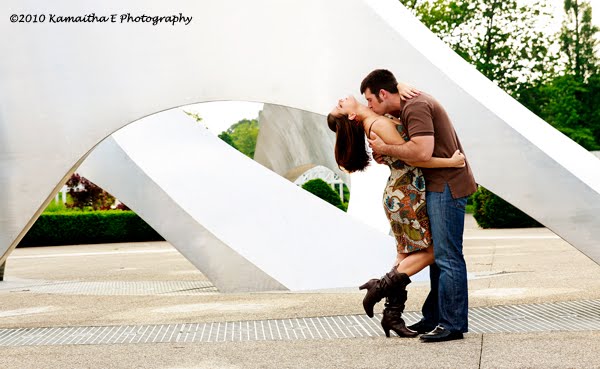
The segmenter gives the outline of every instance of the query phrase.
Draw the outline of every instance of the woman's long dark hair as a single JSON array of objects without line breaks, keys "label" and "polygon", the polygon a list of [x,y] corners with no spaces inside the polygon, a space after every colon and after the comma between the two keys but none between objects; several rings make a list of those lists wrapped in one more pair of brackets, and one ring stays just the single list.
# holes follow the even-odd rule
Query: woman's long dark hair
[{"label": "woman's long dark hair", "polygon": [[327,122],[330,129],[334,132],[336,132],[335,157],[338,166],[351,173],[357,171],[362,171],[369,165],[370,157],[367,151],[363,125],[351,120],[346,116],[334,116],[330,113],[327,117]]}]

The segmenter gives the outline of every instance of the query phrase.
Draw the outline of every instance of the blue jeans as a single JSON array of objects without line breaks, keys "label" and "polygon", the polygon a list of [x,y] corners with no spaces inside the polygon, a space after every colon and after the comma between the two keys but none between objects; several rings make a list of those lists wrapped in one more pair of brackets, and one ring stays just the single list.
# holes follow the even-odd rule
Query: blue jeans
[{"label": "blue jeans", "polygon": [[430,274],[431,290],[422,308],[423,320],[426,324],[431,326],[440,325],[453,332],[468,332],[468,293],[466,265],[463,254],[463,240],[465,209],[467,197],[454,199],[447,184],[442,192],[426,192],[426,203],[431,225],[431,230],[434,248],[435,263],[430,266]]}]

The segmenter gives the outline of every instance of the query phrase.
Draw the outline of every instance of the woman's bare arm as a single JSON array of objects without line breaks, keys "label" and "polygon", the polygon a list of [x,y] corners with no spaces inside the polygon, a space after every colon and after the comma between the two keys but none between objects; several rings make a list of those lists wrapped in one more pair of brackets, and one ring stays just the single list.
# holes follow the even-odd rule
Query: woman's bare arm
[{"label": "woman's bare arm", "polygon": [[[406,142],[397,130],[397,124],[391,119],[385,116],[380,116],[378,115],[365,119],[365,132],[368,136],[369,133],[374,133],[378,136],[387,144],[396,145],[400,145]],[[367,138],[372,138],[372,136]]]},{"label": "woman's bare arm", "polygon": [[409,84],[402,82],[398,82],[397,87],[400,96],[402,100],[409,100],[416,96],[420,95],[420,91],[413,86]]}]

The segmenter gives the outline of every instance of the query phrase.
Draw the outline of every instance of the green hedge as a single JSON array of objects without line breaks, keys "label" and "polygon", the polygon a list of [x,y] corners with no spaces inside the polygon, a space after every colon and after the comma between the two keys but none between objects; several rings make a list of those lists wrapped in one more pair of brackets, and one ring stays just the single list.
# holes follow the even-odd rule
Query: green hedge
[{"label": "green hedge", "polygon": [[156,241],[164,240],[160,235],[132,211],[114,210],[116,211],[99,211],[44,213],[40,216],[22,240],[18,246],[41,246],[79,244]]},{"label": "green hedge", "polygon": [[476,193],[472,195],[473,205],[473,215],[478,224],[483,228],[517,228],[542,227],[542,225],[532,218],[493,193],[483,187],[479,187]]},{"label": "green hedge", "polygon": [[302,188],[316,196],[322,199],[344,211],[348,210],[347,209],[347,204],[342,203],[339,194],[334,191],[326,182],[321,179],[317,178],[318,179],[313,179],[306,182],[302,185]]}]

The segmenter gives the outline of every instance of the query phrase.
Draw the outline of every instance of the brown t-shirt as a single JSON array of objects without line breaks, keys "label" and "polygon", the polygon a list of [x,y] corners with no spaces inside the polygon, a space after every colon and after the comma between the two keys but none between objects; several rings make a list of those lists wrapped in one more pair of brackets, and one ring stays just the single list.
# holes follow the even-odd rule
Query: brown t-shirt
[{"label": "brown t-shirt", "polygon": [[[466,156],[452,124],[445,110],[438,101],[428,94],[422,93],[418,96],[403,102],[400,118],[406,127],[409,138],[420,136],[433,135],[435,140],[433,153],[433,157],[450,158],[457,149]],[[422,168],[426,183],[426,191],[443,192],[445,184],[449,185],[453,198],[459,198],[468,196],[475,192],[477,187],[472,171],[467,160],[464,168]]]}]

